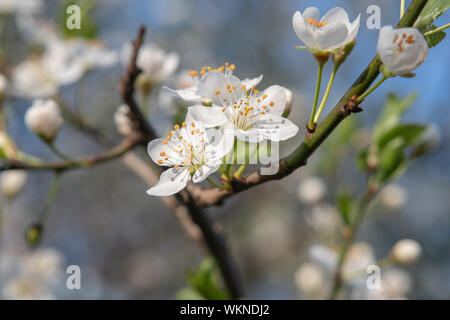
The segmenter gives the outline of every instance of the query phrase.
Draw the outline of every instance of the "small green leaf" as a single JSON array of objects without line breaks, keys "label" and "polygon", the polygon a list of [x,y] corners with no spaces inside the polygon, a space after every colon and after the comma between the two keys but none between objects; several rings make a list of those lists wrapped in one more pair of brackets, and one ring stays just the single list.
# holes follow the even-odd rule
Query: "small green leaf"
[{"label": "small green leaf", "polygon": [[378,144],[380,137],[384,135],[386,131],[390,130],[398,124],[403,114],[413,103],[417,96],[416,94],[411,94],[404,99],[400,99],[393,94],[389,94],[386,103],[385,107],[381,116],[374,128],[373,133],[373,139],[374,143]]},{"label": "small green leaf", "polygon": [[203,261],[195,272],[191,272],[188,276],[188,280],[192,289],[205,299],[212,300],[223,300],[230,299],[228,295],[225,291],[220,288],[219,283],[219,276],[216,268],[216,264],[213,258],[209,257]]},{"label": "small green leaf", "polygon": [[407,125],[398,125],[390,129],[380,136],[377,142],[377,147],[381,150],[390,142],[395,139],[400,139],[402,143],[401,144],[401,148],[407,147],[413,143],[425,130],[427,126],[421,125],[405,124]]},{"label": "small green leaf", "polygon": [[429,30],[423,30],[428,27],[440,16],[447,11],[450,7],[450,0],[430,0],[425,6],[415,24],[414,23],[414,27],[424,32]]},{"label": "small green leaf", "polygon": [[379,161],[375,175],[375,178],[378,183],[384,183],[393,178],[398,177],[403,173],[406,168],[407,162],[404,153],[402,143],[400,139],[395,139],[385,146],[380,155]]},{"label": "small green leaf", "polygon": [[341,217],[345,225],[350,225],[351,220],[351,216],[352,204],[350,196],[346,193],[342,193],[338,195],[338,209],[341,215]]},{"label": "small green leaf", "polygon": [[360,152],[357,157],[357,165],[360,171],[365,172],[369,171],[369,167],[367,161],[368,153],[368,149],[367,149],[360,151]]}]

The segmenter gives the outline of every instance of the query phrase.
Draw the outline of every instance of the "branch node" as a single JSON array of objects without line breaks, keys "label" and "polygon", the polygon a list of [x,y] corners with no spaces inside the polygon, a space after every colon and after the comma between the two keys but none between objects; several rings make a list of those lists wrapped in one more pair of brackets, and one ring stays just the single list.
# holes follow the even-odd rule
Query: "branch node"
[{"label": "branch node", "polygon": [[358,102],[358,95],[354,94],[350,99],[349,102],[343,105],[341,109],[342,114],[346,116],[348,116],[353,113],[358,113],[363,111],[363,109],[359,106],[362,101],[360,102]]}]

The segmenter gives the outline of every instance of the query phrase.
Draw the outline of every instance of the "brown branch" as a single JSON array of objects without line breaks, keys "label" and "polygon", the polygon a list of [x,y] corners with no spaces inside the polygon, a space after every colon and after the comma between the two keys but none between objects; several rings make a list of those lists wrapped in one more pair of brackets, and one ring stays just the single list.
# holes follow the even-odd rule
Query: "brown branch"
[{"label": "brown branch", "polygon": [[124,139],[121,144],[114,147],[102,154],[78,159],[46,163],[33,163],[16,160],[11,160],[3,161],[0,165],[0,171],[20,169],[29,170],[51,170],[59,172],[76,169],[91,167],[98,164],[115,159],[123,155],[128,151],[143,143],[144,139],[141,135],[133,135]]},{"label": "brown branch", "polygon": [[[220,231],[217,223],[200,208],[196,204],[192,199],[188,192],[184,192],[181,194],[176,195],[176,199],[186,208],[189,215],[192,220],[200,229],[206,245],[216,260],[223,277],[224,282],[232,298],[236,299],[244,297],[244,292],[241,279],[235,263],[227,246],[225,237]],[[134,87],[135,81],[141,70],[136,66],[136,62],[139,50],[143,43],[145,32],[145,27],[141,26],[136,39],[133,43],[133,52],[127,69],[121,81],[120,91],[123,100],[130,108],[131,112],[130,116],[136,123],[137,130],[145,136],[147,142],[155,138],[156,134],[154,130],[144,117],[138,105],[134,99]]]},{"label": "brown branch", "polygon": [[[307,160],[340,123],[353,112],[358,112],[362,110],[354,102],[354,97],[360,95],[366,91],[378,76],[380,72],[381,60],[376,55],[359,77],[338,103],[323,121],[315,130],[314,134],[307,134],[301,145],[291,154],[285,158],[279,161],[279,171],[274,175],[261,175],[258,173],[254,173],[245,178],[239,179],[233,179],[230,183],[233,189],[228,191],[217,188],[213,188],[203,189],[198,186],[189,186],[190,191],[198,206],[205,207],[222,204],[225,199],[233,195],[269,181],[281,179],[302,166],[306,165]],[[414,0],[396,27],[408,27],[412,26],[418,17],[428,0]]]},{"label": "brown branch", "polygon": [[137,125],[137,129],[146,136],[147,142],[155,138],[156,138],[156,133],[146,120],[134,98],[135,86],[135,80],[142,71],[137,67],[136,63],[139,51],[143,43],[146,30],[145,26],[140,26],[137,37],[132,43],[133,47],[132,54],[128,65],[120,83],[119,89],[122,99],[129,107],[131,111],[131,115],[130,115]]}]

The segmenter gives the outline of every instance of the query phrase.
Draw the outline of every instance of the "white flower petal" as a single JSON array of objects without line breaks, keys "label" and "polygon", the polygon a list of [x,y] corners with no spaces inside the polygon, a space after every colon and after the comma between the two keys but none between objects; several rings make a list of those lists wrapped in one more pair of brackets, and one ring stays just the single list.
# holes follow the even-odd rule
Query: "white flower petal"
[{"label": "white flower petal", "polygon": [[210,143],[205,150],[209,158],[214,159],[222,159],[222,157],[229,153],[233,147],[234,141],[235,132],[233,123],[227,122],[220,130],[212,129],[207,129],[206,133],[208,137],[209,143]]},{"label": "white flower petal", "polygon": [[256,130],[260,136],[265,137],[265,139],[275,141],[283,141],[288,139],[296,135],[299,129],[294,123],[287,119],[277,115],[267,114],[259,119],[254,125],[253,130]]},{"label": "white flower petal", "polygon": [[314,7],[308,7],[303,13],[303,17],[306,21],[306,19],[310,19],[319,20],[320,14],[320,12],[318,8]]},{"label": "white flower petal", "polygon": [[310,28],[307,27],[307,24],[302,15],[298,10],[294,15],[293,18],[293,27],[294,31],[299,38],[307,47],[312,49],[316,48],[316,44],[314,36],[310,29]]},{"label": "white flower petal", "polygon": [[[163,163],[165,164],[160,164],[158,161],[162,159],[162,158],[161,154],[170,155],[171,159],[179,159],[179,158],[178,154],[171,149],[168,145],[163,143],[164,139],[160,138],[152,140],[148,145],[147,150],[147,151],[149,155],[154,162],[159,165],[166,166],[171,165],[166,162]],[[180,161],[181,163],[181,158]]]},{"label": "white flower petal", "polygon": [[166,56],[166,57],[161,70],[160,75],[161,79],[164,79],[168,77],[173,74],[176,69],[178,68],[179,62],[179,55],[176,53],[171,53]]},{"label": "white flower petal", "polygon": [[178,168],[171,168],[165,171],[161,174],[160,179],[157,184],[148,190],[147,189],[147,194],[155,196],[169,196],[177,193],[187,186],[187,184],[191,178],[189,171],[186,168],[180,167]]},{"label": "white flower petal", "polygon": [[[278,115],[282,114],[286,106],[286,102],[287,98],[285,88],[281,86],[277,85],[273,85],[266,89],[260,97],[267,95],[267,97],[261,100],[261,102],[257,104],[258,106],[263,105],[270,106],[268,109],[271,114]],[[273,106],[270,104],[273,103]]]},{"label": "white flower petal", "polygon": [[330,23],[338,21],[339,22],[349,23],[349,19],[347,13],[343,8],[337,7],[331,9],[322,17],[321,21],[324,22]]},{"label": "white flower petal", "polygon": [[167,87],[163,87],[164,92],[165,92],[172,96],[177,97],[183,100],[193,102],[200,102],[202,97],[196,94],[197,88],[196,86],[192,86],[184,89],[175,90]]},{"label": "white flower petal", "polygon": [[[238,96],[244,93],[241,87],[241,81],[236,77],[230,74],[225,74],[221,72],[215,71],[211,71],[206,73],[199,82],[196,93],[203,98],[207,98],[212,100],[213,104],[222,105],[225,101],[229,103],[234,100],[233,97]],[[236,88],[230,92],[229,91],[232,87]]]},{"label": "white flower petal", "polygon": [[318,28],[315,34],[317,44],[320,49],[326,51],[330,50],[335,49],[341,46],[346,39],[348,34],[348,30],[346,25],[342,22],[332,22],[320,28]]},{"label": "white flower petal", "polygon": [[263,75],[261,75],[258,77],[250,79],[248,78],[241,81],[241,84],[246,86],[246,88],[252,88],[253,86],[257,86],[262,80],[263,79]]},{"label": "white flower petal", "polygon": [[188,116],[191,117],[197,121],[203,122],[204,126],[208,128],[219,126],[221,126],[228,122],[228,118],[226,116],[222,111],[221,107],[214,106],[210,107],[198,106],[193,106],[188,108]]},{"label": "white flower petal", "polygon": [[349,41],[351,41],[355,39],[359,30],[360,24],[360,16],[362,15],[358,15],[358,16],[353,23],[352,22],[349,28],[348,42]]},{"label": "white flower petal", "polygon": [[217,171],[220,167],[220,162],[219,164],[215,163],[217,164],[209,165],[205,164],[196,170],[192,178],[193,182],[195,183],[199,183],[206,179],[209,175]]}]

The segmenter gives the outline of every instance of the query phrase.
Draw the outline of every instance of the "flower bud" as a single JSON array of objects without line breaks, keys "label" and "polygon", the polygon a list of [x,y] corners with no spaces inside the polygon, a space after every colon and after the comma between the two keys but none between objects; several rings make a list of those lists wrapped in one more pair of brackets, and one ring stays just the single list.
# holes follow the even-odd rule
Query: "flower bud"
[{"label": "flower bud", "polygon": [[6,171],[2,173],[1,178],[0,184],[2,193],[5,197],[9,199],[13,199],[23,188],[25,184],[27,179],[27,175],[26,171],[20,170],[13,170],[11,171]]},{"label": "flower bud", "polygon": [[25,115],[25,120],[26,124],[30,130],[43,139],[46,143],[52,143],[58,132],[61,125],[63,124],[64,120],[61,115],[59,107],[57,103],[54,100],[48,99],[46,100],[35,100],[32,106],[27,111]]},{"label": "flower bud", "polygon": [[126,105],[121,105],[116,111],[114,115],[114,119],[117,130],[119,133],[125,136],[130,135],[134,130],[134,125],[132,120],[131,120],[129,115],[131,111],[129,107]]},{"label": "flower bud", "polygon": [[305,294],[310,297],[315,296],[322,291],[326,286],[325,276],[324,276],[323,272],[319,267],[312,263],[305,263],[299,267],[295,274],[295,283],[298,288]]},{"label": "flower bud", "polygon": [[326,193],[326,186],[325,182],[321,179],[316,177],[310,177],[302,180],[298,187],[298,197],[301,202],[306,204],[311,205],[318,202],[323,199]]},{"label": "flower bud", "polygon": [[333,62],[338,65],[340,65],[345,62],[345,61],[352,51],[355,46],[355,40],[354,40],[344,45],[346,46],[344,46],[339,52],[333,55]]},{"label": "flower bud", "polygon": [[395,184],[391,184],[382,189],[379,196],[381,201],[382,205],[391,210],[399,209],[405,205],[408,197],[407,191],[401,186]]},{"label": "flower bud", "polygon": [[419,66],[421,65],[426,58],[428,53],[428,46],[424,37],[418,29],[414,28],[406,28],[394,29],[390,26],[385,26],[380,30],[377,50],[381,60],[387,69],[392,73],[396,75],[408,75]]},{"label": "flower bud", "polygon": [[284,88],[286,95],[286,105],[284,110],[282,116],[283,117],[287,118],[289,115],[290,114],[292,105],[293,97],[292,91],[286,88]]},{"label": "flower bud", "polygon": [[397,242],[393,248],[391,252],[391,256],[395,262],[402,264],[410,264],[416,261],[420,257],[422,249],[419,243],[414,240],[408,239],[404,239]]}]

